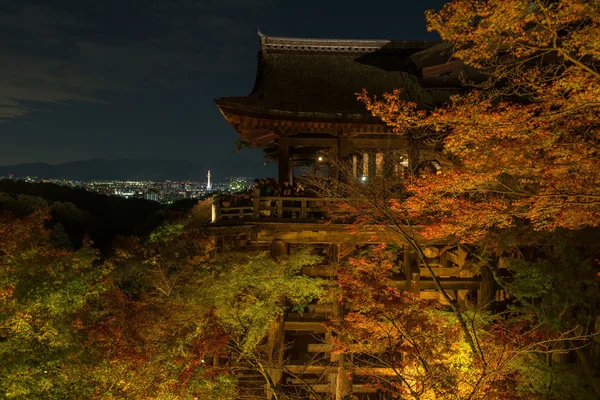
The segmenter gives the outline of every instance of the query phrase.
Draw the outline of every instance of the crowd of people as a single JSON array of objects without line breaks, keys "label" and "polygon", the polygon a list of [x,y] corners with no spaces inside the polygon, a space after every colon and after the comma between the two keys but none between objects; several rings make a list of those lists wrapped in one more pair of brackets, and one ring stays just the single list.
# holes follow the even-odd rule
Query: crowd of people
[{"label": "crowd of people", "polygon": [[[301,183],[297,182],[293,184],[286,178],[281,184],[274,178],[256,178],[254,181],[254,186],[247,191],[235,194],[224,194],[219,197],[219,204],[222,209],[241,207],[251,207],[256,194],[262,197],[312,197],[302,185]],[[261,204],[265,209],[276,205],[276,200],[261,200]],[[294,201],[284,201],[284,206],[295,206]],[[271,211],[261,211],[261,216],[272,216]]]},{"label": "crowd of people", "polygon": [[300,183],[291,184],[289,180],[285,179],[281,185],[280,185],[275,178],[266,178],[260,179],[258,178],[254,180],[254,187],[249,191],[253,191],[258,189],[261,197],[303,197],[306,195],[305,190]]}]

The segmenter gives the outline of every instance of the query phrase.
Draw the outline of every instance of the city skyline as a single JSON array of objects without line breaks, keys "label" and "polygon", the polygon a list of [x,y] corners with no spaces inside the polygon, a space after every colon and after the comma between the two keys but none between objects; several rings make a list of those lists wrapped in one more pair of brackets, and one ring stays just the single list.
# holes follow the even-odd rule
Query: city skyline
[{"label": "city skyline", "polygon": [[45,183],[68,187],[75,189],[83,189],[87,191],[110,196],[145,199],[162,203],[171,203],[178,200],[191,199],[202,199],[216,194],[245,192],[253,186],[253,178],[246,176],[237,176],[227,177],[222,180],[210,182],[210,174],[205,181],[189,180],[172,181],[168,180],[161,181],[143,180],[82,180],[58,179],[28,176],[16,176],[12,175],[4,176],[0,174],[0,183],[4,180],[29,183]]}]

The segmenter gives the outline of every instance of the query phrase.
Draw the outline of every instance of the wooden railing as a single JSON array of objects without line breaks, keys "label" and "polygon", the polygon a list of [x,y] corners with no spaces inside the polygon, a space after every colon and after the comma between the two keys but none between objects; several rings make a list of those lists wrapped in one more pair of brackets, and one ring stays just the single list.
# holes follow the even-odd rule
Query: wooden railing
[{"label": "wooden railing", "polygon": [[249,200],[247,205],[226,206],[222,205],[219,198],[215,198],[213,202],[213,208],[212,221],[215,222],[227,220],[273,218],[281,219],[286,218],[324,220],[330,218],[333,213],[332,203],[340,202],[340,199],[336,199],[313,197],[276,197],[272,196],[266,197],[255,196]]}]

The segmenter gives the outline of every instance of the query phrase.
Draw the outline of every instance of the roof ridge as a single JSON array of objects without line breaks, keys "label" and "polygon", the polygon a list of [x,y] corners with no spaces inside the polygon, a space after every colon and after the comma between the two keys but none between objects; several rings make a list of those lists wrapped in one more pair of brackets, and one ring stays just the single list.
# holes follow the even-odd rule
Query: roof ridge
[{"label": "roof ridge", "polygon": [[369,39],[337,39],[315,38],[272,37],[264,34],[259,30],[258,33],[262,51],[272,50],[287,51],[318,52],[365,53],[376,51],[384,47],[388,47],[397,49],[402,48],[408,48],[425,49],[438,43],[441,41],[409,40]]}]

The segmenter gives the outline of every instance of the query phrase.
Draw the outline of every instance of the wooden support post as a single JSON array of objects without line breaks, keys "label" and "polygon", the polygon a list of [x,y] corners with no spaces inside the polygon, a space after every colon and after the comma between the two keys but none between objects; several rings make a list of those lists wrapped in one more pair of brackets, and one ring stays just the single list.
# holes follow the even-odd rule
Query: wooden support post
[{"label": "wooden support post", "polygon": [[[332,373],[328,375],[328,379],[331,385],[331,388],[336,400],[342,400],[352,392],[352,384],[347,375],[347,373],[350,369],[348,355],[341,353],[337,354],[331,354],[330,358],[331,362],[337,362],[338,364],[337,373]],[[332,306],[333,310],[333,318],[340,320],[344,319],[343,312],[343,305],[334,297]],[[345,340],[342,336],[339,340]]]},{"label": "wooden support post", "polygon": [[369,154],[368,152],[364,152],[363,154],[362,161],[362,176],[364,177],[368,177],[369,173]]},{"label": "wooden support post", "polygon": [[376,152],[378,153],[375,153],[375,175],[378,177],[382,177],[384,173],[384,153],[380,152]]},{"label": "wooden support post", "polygon": [[419,265],[421,260],[417,259],[416,262],[411,262],[410,265],[410,288],[409,290],[414,293],[419,293],[420,291],[420,269]]},{"label": "wooden support post", "polygon": [[404,272],[406,279],[406,285],[405,290],[417,293],[420,291],[420,270],[419,265],[414,258],[408,245],[404,245],[404,255],[403,259],[404,268]]},{"label": "wooden support post", "polygon": [[[337,370],[335,370],[327,373],[327,380],[329,385],[330,391],[333,395],[336,391],[337,383]],[[329,333],[329,332],[325,334],[325,343],[330,343],[332,342],[331,333]],[[338,355],[335,355],[330,353],[330,361],[333,362],[338,359]]]},{"label": "wooden support post", "polygon": [[373,179],[377,176],[376,169],[377,160],[376,153],[370,150],[369,155],[369,163],[368,167],[369,173],[369,180]]},{"label": "wooden support post", "polygon": [[330,244],[329,247],[328,252],[328,256],[330,263],[335,263],[339,262],[339,251],[340,245],[338,244]]},{"label": "wooden support post", "polygon": [[480,289],[478,293],[478,309],[489,310],[495,300],[496,288],[496,283],[492,270],[486,265],[480,266],[481,276],[481,282]]},{"label": "wooden support post", "polygon": [[278,142],[279,149],[278,150],[278,159],[279,167],[278,165],[279,178],[279,182],[283,182],[285,179],[289,179],[291,183],[291,173],[289,151],[289,137],[285,136],[280,136]]},{"label": "wooden support post", "polygon": [[348,362],[348,355],[344,354],[339,354],[339,364],[338,371],[336,379],[336,385],[335,400],[342,400],[346,398],[352,391],[352,383],[349,378],[347,374],[351,367]]},{"label": "wooden support post", "polygon": [[[285,325],[283,316],[281,316],[277,322],[272,323],[268,333],[268,350],[271,366],[269,366],[267,371],[271,380],[275,385],[276,390],[280,389],[283,372],[283,365],[285,346],[284,348],[285,329]],[[267,396],[267,399],[273,399],[273,392],[267,388],[266,392]]]},{"label": "wooden support post", "polygon": [[[457,256],[457,264],[459,267],[459,278],[473,278],[474,275],[472,267],[469,268],[467,261],[466,262],[469,252],[465,247],[459,245],[456,252]],[[461,310],[465,310],[468,309],[472,310],[476,308],[476,307],[472,302],[467,299],[468,291],[466,290],[458,290],[456,294],[458,303]]]},{"label": "wooden support post", "polygon": [[410,265],[410,253],[409,246],[404,244],[403,249],[403,271],[407,282],[408,281],[410,280],[410,272],[411,274]]},{"label": "wooden support post", "polygon": [[465,266],[466,260],[469,253],[467,249],[462,246],[459,245],[456,252],[457,256],[457,264],[462,268]]}]

